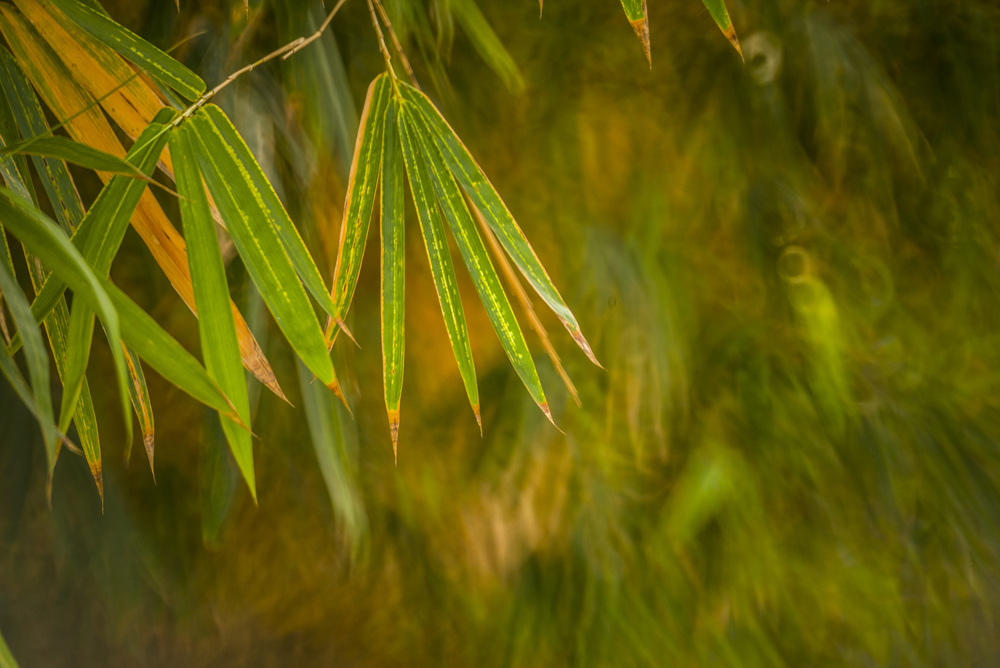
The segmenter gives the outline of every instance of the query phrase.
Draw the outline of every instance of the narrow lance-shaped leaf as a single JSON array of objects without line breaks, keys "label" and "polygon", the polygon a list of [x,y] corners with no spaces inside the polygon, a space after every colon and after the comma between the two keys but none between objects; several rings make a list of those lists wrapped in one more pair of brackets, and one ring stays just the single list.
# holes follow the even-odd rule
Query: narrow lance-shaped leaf
[{"label": "narrow lance-shaped leaf", "polygon": [[412,103],[416,110],[430,129],[431,136],[448,167],[475,207],[482,213],[502,245],[522,274],[565,326],[580,347],[594,363],[599,365],[574,316],[558,292],[541,263],[508,209],[460,139],[426,96],[412,87],[400,82],[399,86],[404,99]]},{"label": "narrow lance-shaped leaf", "polygon": [[[170,147],[174,162],[184,233],[188,244],[189,262],[199,319],[199,330],[205,367],[230,399],[244,424],[250,424],[250,411],[246,383],[241,362],[234,320],[229,307],[229,290],[214,223],[197,162],[195,130],[188,124],[182,124],[171,136]],[[256,494],[251,433],[229,419],[222,418],[222,428],[237,463],[256,503]]]},{"label": "narrow lance-shaped leaf", "polygon": [[254,205],[253,184],[245,179],[232,147],[226,144],[212,117],[203,108],[188,121],[195,130],[196,140],[195,148],[204,180],[224,220],[247,270],[276,321],[292,347],[314,374],[325,384],[340,393],[325,341],[311,304],[277,233],[267,220],[266,214]]},{"label": "narrow lance-shaped leaf", "polygon": [[431,271],[449,338],[472,409],[481,428],[478,389],[475,368],[463,310],[443,224],[435,199],[434,191],[415,136],[416,131],[404,107],[398,106],[397,110],[401,147],[411,192],[425,244]]},{"label": "narrow lance-shaped leaf", "polygon": [[398,129],[397,104],[390,104],[385,116],[384,145],[382,152],[380,245],[381,283],[381,315],[384,395],[395,457],[397,449],[399,425],[399,412],[403,380],[404,348],[404,272],[405,254],[404,231],[404,169]]},{"label": "narrow lance-shaped leaf", "polygon": [[460,190],[438,151],[429,138],[430,130],[417,119],[413,124],[440,208],[448,223],[473,282],[493,326],[510,361],[534,400],[551,421],[552,417],[531,354],[506,295],[502,288],[497,274]]},{"label": "narrow lance-shaped leaf", "polygon": [[646,0],[621,0],[622,5],[626,15],[635,33],[639,39],[645,55],[651,67],[651,57],[647,7]]},{"label": "narrow lance-shaped leaf", "polygon": [[[20,288],[14,275],[10,273],[5,263],[0,262],[0,287],[6,298],[14,323],[21,334],[24,352],[31,384],[31,402],[24,401],[37,415],[44,439],[49,476],[55,464],[57,441],[59,431],[54,423],[54,416],[49,384],[49,360],[42,336],[30,311],[30,306]],[[21,374],[9,374],[5,364],[5,374],[11,378],[11,383],[18,389],[13,379]],[[10,360],[5,350],[3,354],[5,359]]]},{"label": "narrow lance-shaped leaf", "polygon": [[734,27],[732,23],[727,9],[724,0],[701,0],[717,25],[739,54],[743,60],[743,53]]},{"label": "narrow lance-shaped leaf", "polygon": [[[155,422],[147,386],[140,359],[138,355],[122,343],[131,381],[129,385],[129,393],[132,404],[140,425],[144,447],[153,477],[155,482],[154,454],[155,438]],[[131,449],[131,440],[126,446],[126,461],[130,459]]]},{"label": "narrow lance-shaped leaf", "polygon": [[161,83],[190,99],[194,99],[203,93],[206,87],[203,81],[186,67],[161,50],[117,23],[97,8],[79,0],[55,0],[56,5],[73,21],[97,39],[140,67]]},{"label": "narrow lance-shaped leaf", "polygon": [[109,340],[114,344],[110,346],[118,381],[127,439],[131,438],[131,413],[129,409],[127,368],[122,350],[116,343],[121,338],[118,316],[98,278],[65,233],[52,221],[33,205],[6,188],[0,188],[0,218],[8,229],[61,280],[72,288],[79,304],[85,303],[99,315]]},{"label": "narrow lance-shaped leaf", "polygon": [[341,317],[345,316],[351,302],[358,278],[379,179],[385,113],[391,93],[391,82],[388,74],[382,74],[374,80],[369,87],[363,109],[350,173],[342,223],[339,249],[333,284],[332,298]]},{"label": "narrow lance-shaped leaf", "polygon": [[50,135],[36,137],[6,146],[0,151],[0,155],[9,154],[19,154],[40,156],[62,160],[93,170],[121,174],[147,181],[152,179],[126,160],[122,159],[86,145],[61,136]]}]

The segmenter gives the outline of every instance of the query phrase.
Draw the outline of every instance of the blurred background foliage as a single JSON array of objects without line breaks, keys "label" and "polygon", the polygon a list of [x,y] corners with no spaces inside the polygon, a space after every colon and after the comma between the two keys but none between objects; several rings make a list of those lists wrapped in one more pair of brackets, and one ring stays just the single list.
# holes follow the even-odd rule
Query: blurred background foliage
[{"label": "blurred background foliage", "polygon": [[[417,234],[408,237],[408,350],[399,466],[394,469],[380,386],[377,249],[370,246],[350,323],[361,349],[340,340],[334,354],[355,417],[319,391],[268,329],[267,313],[251,289],[236,295],[296,409],[255,389],[259,508],[255,508],[208,412],[151,373],[147,376],[159,426],[156,485],[140,460],[127,467],[114,455],[114,420],[106,420],[105,513],[82,457],[61,457],[49,509],[44,498],[45,460],[36,425],[5,384],[0,390],[0,629],[21,665],[441,665],[922,666],[997,665],[1000,555],[1000,253],[1000,7],[990,0],[745,0],[728,4],[747,59],[744,66],[698,2],[650,2],[651,71],[617,2],[549,2],[540,21],[531,1],[385,0],[418,77],[494,180],[575,313],[607,371],[592,368],[553,319],[540,312],[582,397],[578,409],[545,358],[537,360],[561,434],[546,422],[511,369],[469,284],[462,285],[483,397],[483,438],[467,407]],[[346,176],[365,87],[383,68],[363,2],[348,2],[324,38],[289,61],[265,67],[226,90],[220,100],[273,180],[328,278],[335,258]],[[174,53],[211,83],[320,23],[325,10],[314,1],[180,2],[104,2],[113,17],[165,48],[187,38]],[[131,233],[113,268],[114,279],[192,350],[198,346],[195,322]],[[114,394],[96,393],[98,415],[114,412]],[[232,285],[247,285],[237,260],[228,266]],[[91,363],[111,371],[106,348]]]}]

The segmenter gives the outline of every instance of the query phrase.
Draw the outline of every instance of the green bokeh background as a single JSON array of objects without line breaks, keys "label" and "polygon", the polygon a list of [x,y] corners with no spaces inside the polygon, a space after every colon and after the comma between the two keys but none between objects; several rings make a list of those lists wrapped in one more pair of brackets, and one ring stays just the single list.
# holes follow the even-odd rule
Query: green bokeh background
[{"label": "green bokeh background", "polygon": [[[1000,598],[1000,244],[1000,8],[991,0],[750,0],[727,3],[748,60],[744,65],[697,0],[650,2],[651,71],[617,0],[549,0],[540,21],[533,0],[481,0],[480,7],[520,71],[467,22],[469,0],[390,0],[385,3],[421,81],[489,174],[578,318],[605,370],[591,366],[552,316],[541,315],[583,401],[577,408],[533,336],[529,336],[560,432],[546,422],[510,368],[468,281],[461,279],[484,407],[481,438],[449,348],[413,215],[407,243],[407,354],[398,467],[394,465],[381,391],[376,234],[372,236],[350,322],[361,349],[339,340],[334,357],[355,416],[311,388],[234,260],[228,274],[294,408],[253,386],[259,507],[254,508],[210,413],[149,372],[156,421],[156,485],[139,453],[125,466],[114,395],[94,379],[111,368],[105,347],[95,350],[91,378],[103,431],[106,497],[104,515],[84,460],[65,452],[56,469],[51,508],[45,503],[44,456],[36,426],[5,384],[0,391],[0,629],[21,665],[984,666],[1000,664],[996,605]],[[324,40],[284,64],[266,67],[227,90],[221,102],[268,171],[328,277],[335,259],[346,173],[364,89],[383,66],[363,2],[352,0]],[[164,47],[190,36],[175,54],[212,83],[300,33],[324,14],[314,2],[252,3],[249,24],[242,2],[152,2],[106,2],[112,16]],[[131,234],[113,268],[114,279],[186,345],[197,351],[197,324]]]}]

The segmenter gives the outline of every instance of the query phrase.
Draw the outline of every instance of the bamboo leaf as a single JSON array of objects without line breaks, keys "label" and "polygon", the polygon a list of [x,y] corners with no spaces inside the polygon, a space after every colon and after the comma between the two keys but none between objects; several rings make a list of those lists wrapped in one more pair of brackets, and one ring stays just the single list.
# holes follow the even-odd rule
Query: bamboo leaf
[{"label": "bamboo leaf", "polygon": [[[130,376],[129,393],[133,408],[139,421],[144,447],[153,477],[155,482],[154,454],[155,438],[155,427],[154,416],[146,382],[139,356],[122,343]],[[131,441],[126,446],[126,461],[130,459],[131,447]]]},{"label": "bamboo leaf", "polygon": [[420,153],[415,131],[404,107],[397,105],[397,110],[401,147],[411,192],[428,256],[431,271],[449,338],[470,403],[481,428],[477,379],[465,319],[444,227],[424,160]]},{"label": "bamboo leaf", "polygon": [[341,230],[340,243],[333,284],[332,298],[341,317],[345,315],[350,305],[358,278],[373,207],[376,195],[381,164],[382,137],[385,111],[391,94],[391,82],[388,74],[381,74],[369,86],[362,112],[348,184]]},{"label": "bamboo leaf", "polygon": [[414,119],[410,124],[418,141],[440,209],[448,223],[473,282],[493,327],[511,363],[534,400],[548,417],[552,418],[533,360],[524,337],[483,242],[459,188],[443,159],[430,138],[431,129],[422,123],[417,111],[413,110],[408,116]]},{"label": "bamboo leaf", "polygon": [[715,22],[725,36],[737,51],[742,59],[744,57],[734,26],[733,26],[724,0],[701,0],[707,9]]},{"label": "bamboo leaf", "polygon": [[89,146],[64,137],[51,135],[52,136],[39,136],[7,146],[0,150],[0,154],[20,154],[40,156],[62,160],[93,170],[125,175],[147,181],[151,181],[150,177],[144,174],[127,161]]},{"label": "bamboo leaf", "polygon": [[500,242],[522,274],[565,326],[579,346],[595,364],[599,365],[574,316],[558,292],[528,241],[498,194],[460,139],[426,96],[407,84],[400,82],[399,87],[404,100],[408,101],[430,129],[430,135],[448,167],[473,204],[484,216]]},{"label": "bamboo leaf", "polygon": [[[209,374],[230,399],[243,424],[250,424],[250,411],[246,383],[241,363],[234,320],[228,307],[229,290],[214,224],[198,165],[195,149],[197,138],[191,124],[183,124],[171,135],[170,147],[174,162],[184,233],[189,249],[188,257],[199,318],[199,330],[205,366]],[[251,434],[231,420],[222,417],[222,428],[238,466],[256,503],[256,493]]]},{"label": "bamboo leaf", "polygon": [[[127,440],[131,438],[131,413],[128,406],[127,371],[123,353],[117,343],[120,338],[118,314],[109,299],[99,280],[67,236],[56,224],[30,203],[6,188],[0,188],[0,220],[55,276],[72,288],[82,313],[85,304],[100,316],[109,341],[118,380]],[[67,348],[67,359],[72,353],[74,328],[71,315]],[[71,387],[71,371],[68,358],[64,387]],[[81,325],[77,325],[76,332],[87,329]]]},{"label": "bamboo leaf", "polygon": [[278,234],[254,204],[253,184],[244,179],[233,149],[225,141],[210,115],[202,109],[189,120],[196,132],[196,149],[202,174],[248,271],[279,327],[302,360],[323,383],[340,392],[325,341],[312,307]]},{"label": "bamboo leaf", "polygon": [[[30,307],[13,274],[9,272],[5,263],[0,262],[0,289],[4,294],[15,324],[21,334],[26,362],[31,383],[31,401],[24,401],[36,415],[43,435],[48,466],[47,470],[50,476],[54,468],[57,452],[57,439],[60,431],[55,424],[49,384],[49,363],[48,356],[41,333],[30,311]],[[5,365],[5,373],[18,390],[14,378],[20,373],[12,374]],[[10,360],[5,350],[4,355],[5,359]]]},{"label": "bamboo leaf", "polygon": [[640,42],[648,62],[651,68],[651,57],[647,7],[646,0],[621,0],[622,5],[626,15],[632,27]]},{"label": "bamboo leaf", "polygon": [[229,167],[239,173],[241,181],[249,185],[248,193],[252,193],[255,210],[261,211],[280,239],[301,281],[330,317],[336,318],[340,316],[318,269],[289,215],[245,142],[224,112],[216,106],[210,104],[204,108],[205,115],[210,118],[223,143],[231,149],[233,158]]},{"label": "bamboo leaf", "polygon": [[398,104],[390,104],[385,115],[384,136],[381,165],[381,214],[380,218],[381,312],[384,395],[395,457],[397,449],[399,425],[399,414],[404,368],[404,265],[405,261],[404,178],[397,112]]},{"label": "bamboo leaf", "polygon": [[0,635],[0,668],[18,668],[18,665],[4,639],[2,635]]},{"label": "bamboo leaf", "polygon": [[508,89],[515,92],[521,92],[524,88],[524,82],[517,65],[477,5],[473,0],[451,0],[449,6],[455,18],[466,34],[479,55],[502,80]]},{"label": "bamboo leaf", "polygon": [[98,9],[79,0],[54,0],[55,4],[75,23],[101,42],[113,49],[123,57],[139,66],[159,82],[191,100],[200,96],[206,89],[205,83],[195,74],[161,50],[117,23]]}]

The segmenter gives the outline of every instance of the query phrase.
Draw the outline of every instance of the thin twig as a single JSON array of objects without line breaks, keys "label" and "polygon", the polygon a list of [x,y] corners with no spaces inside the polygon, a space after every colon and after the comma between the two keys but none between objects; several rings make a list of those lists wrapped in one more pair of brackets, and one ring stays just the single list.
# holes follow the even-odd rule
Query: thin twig
[{"label": "thin twig", "polygon": [[371,18],[372,23],[377,35],[379,43],[392,84],[398,96],[397,83],[397,79],[391,64],[391,55],[386,45],[383,33],[380,24],[376,15],[372,0],[367,0],[367,4]]},{"label": "thin twig", "polygon": [[279,57],[285,59],[312,43],[322,35],[346,0],[339,0],[317,31],[309,36],[297,38],[254,62],[232,73],[222,82],[204,94],[190,106],[186,109],[171,123],[171,127],[175,127],[191,116],[239,77],[272,60]]},{"label": "thin twig", "polygon": [[395,49],[414,86],[419,90],[420,86],[417,82],[414,72],[407,58],[400,42],[394,30],[387,13],[380,0],[374,0],[374,4],[386,26]]}]

